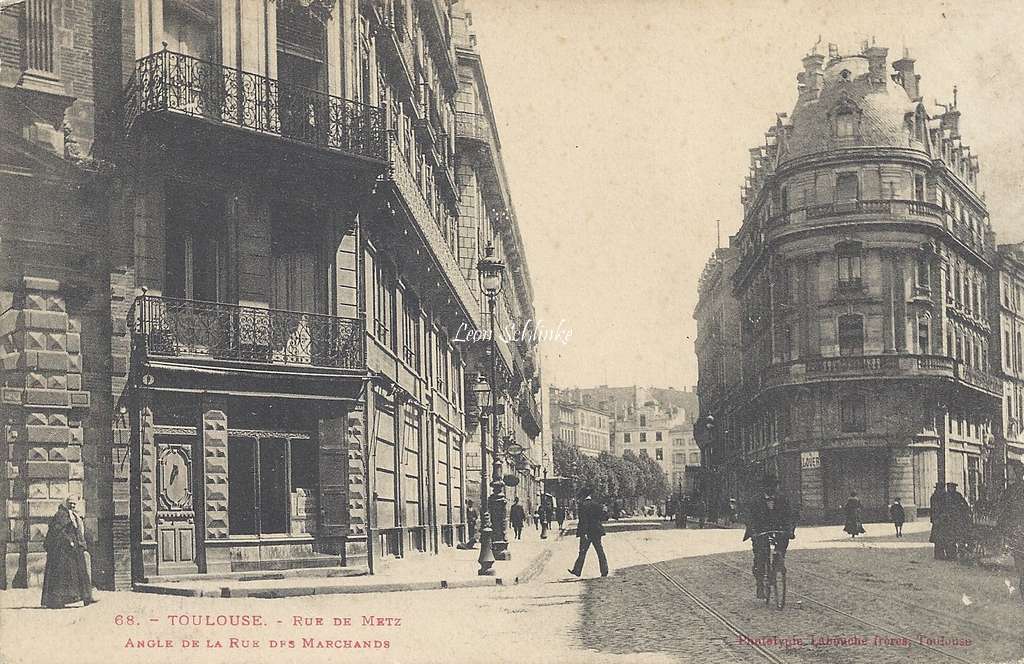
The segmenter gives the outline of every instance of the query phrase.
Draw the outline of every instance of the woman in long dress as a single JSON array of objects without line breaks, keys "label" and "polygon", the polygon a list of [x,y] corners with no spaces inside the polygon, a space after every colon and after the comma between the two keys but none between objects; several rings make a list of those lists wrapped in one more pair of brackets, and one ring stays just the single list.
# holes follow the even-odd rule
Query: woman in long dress
[{"label": "woman in long dress", "polygon": [[861,516],[862,505],[858,498],[856,492],[852,492],[844,507],[845,517],[845,522],[844,531],[849,534],[854,538],[859,534],[865,533],[862,523]]}]

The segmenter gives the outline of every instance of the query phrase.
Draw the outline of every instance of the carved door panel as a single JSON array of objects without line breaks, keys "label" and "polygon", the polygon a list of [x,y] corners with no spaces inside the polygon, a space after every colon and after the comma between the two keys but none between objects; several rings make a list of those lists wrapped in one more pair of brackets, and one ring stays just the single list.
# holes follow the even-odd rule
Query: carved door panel
[{"label": "carved door panel", "polygon": [[157,487],[158,515],[157,524],[158,570],[161,575],[168,574],[197,573],[195,533],[195,516],[193,504],[193,468],[190,442],[179,444],[157,443]]}]

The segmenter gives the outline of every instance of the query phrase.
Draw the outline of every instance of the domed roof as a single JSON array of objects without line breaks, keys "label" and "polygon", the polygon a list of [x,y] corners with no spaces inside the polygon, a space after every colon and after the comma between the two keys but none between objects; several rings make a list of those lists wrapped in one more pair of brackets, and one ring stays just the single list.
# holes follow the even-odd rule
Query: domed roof
[{"label": "domed roof", "polygon": [[[851,55],[832,59],[820,74],[819,91],[803,91],[792,114],[792,128],[787,136],[785,153],[780,157],[783,162],[810,154],[852,146],[911,147],[911,133],[906,121],[906,114],[914,112],[917,105],[910,98],[904,87],[893,81],[886,71],[874,76],[870,71],[868,58],[863,55]],[[837,137],[835,116],[845,113],[852,113],[856,134],[852,137]]]}]

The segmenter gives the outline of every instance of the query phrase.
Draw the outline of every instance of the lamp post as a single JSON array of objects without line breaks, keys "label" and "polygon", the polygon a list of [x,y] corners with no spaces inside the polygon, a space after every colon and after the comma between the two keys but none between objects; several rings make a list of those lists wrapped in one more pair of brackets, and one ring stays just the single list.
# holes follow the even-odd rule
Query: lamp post
[{"label": "lamp post", "polygon": [[549,461],[549,456],[545,453],[542,458],[542,467],[543,477],[540,503],[541,515],[541,539],[546,539],[548,535],[548,530],[551,517],[551,507],[546,489],[547,471],[547,464]]},{"label": "lamp post", "polygon": [[505,529],[505,509],[504,484],[501,477],[501,456],[497,449],[499,434],[497,418],[498,407],[497,358],[498,349],[495,326],[496,301],[503,288],[505,264],[495,256],[495,248],[490,241],[485,248],[485,255],[478,263],[477,268],[481,293],[487,298],[490,330],[491,352],[490,378],[491,394],[491,423],[492,439],[496,447],[493,472],[492,493],[487,503],[493,534],[491,541],[491,547],[495,560],[508,560],[507,548],[508,544],[504,537]]},{"label": "lamp post", "polygon": [[[480,525],[479,534],[481,546],[478,558],[479,568],[478,575],[492,575],[496,572],[492,568],[494,558],[490,542],[490,538],[492,531],[489,512],[486,507],[488,494],[487,487],[487,428],[484,424],[483,405],[483,396],[488,393],[490,389],[483,374],[479,374],[476,382],[472,388],[477,397],[477,403],[480,408],[481,463],[480,470]],[[474,542],[470,541],[468,548],[472,548]]]}]

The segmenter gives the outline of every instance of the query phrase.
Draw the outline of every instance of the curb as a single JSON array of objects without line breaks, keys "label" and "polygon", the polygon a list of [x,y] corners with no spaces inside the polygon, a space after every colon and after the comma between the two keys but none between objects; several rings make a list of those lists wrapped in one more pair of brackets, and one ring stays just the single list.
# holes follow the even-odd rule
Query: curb
[{"label": "curb", "polygon": [[399,583],[383,583],[325,586],[310,585],[272,589],[250,589],[228,586],[208,590],[157,584],[138,584],[132,588],[133,592],[189,597],[276,599],[291,597],[337,594],[360,594],[470,588],[525,584],[538,575],[553,555],[553,547],[547,546],[534,556],[522,571],[507,583],[504,576],[485,576],[473,579],[426,581]]}]

